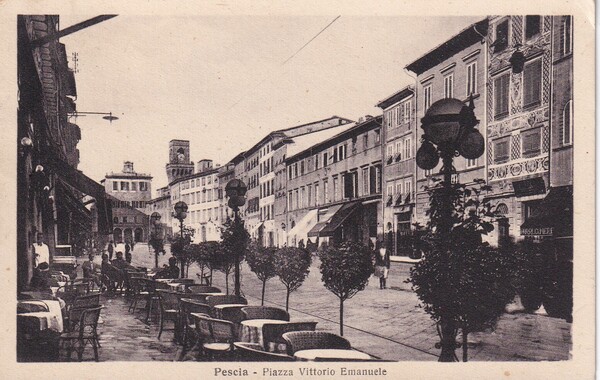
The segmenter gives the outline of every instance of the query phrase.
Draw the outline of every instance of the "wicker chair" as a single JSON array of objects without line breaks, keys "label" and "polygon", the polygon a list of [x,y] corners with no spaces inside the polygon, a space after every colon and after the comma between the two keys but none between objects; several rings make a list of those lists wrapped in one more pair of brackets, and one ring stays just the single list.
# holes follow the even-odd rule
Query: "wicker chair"
[{"label": "wicker chair", "polygon": [[187,287],[188,292],[193,293],[221,293],[221,289],[220,289],[216,287],[204,285],[191,285]]},{"label": "wicker chair", "polygon": [[73,349],[77,350],[78,356],[78,360],[82,361],[83,352],[88,341],[92,346],[94,351],[94,357],[95,361],[99,361],[98,353],[99,341],[98,342],[97,326],[102,306],[99,306],[94,308],[84,310],[78,323],[79,327],[78,331],[69,332],[61,334],[60,339],[68,344],[67,350],[68,360],[70,360]]},{"label": "wicker chair", "polygon": [[78,324],[84,311],[88,309],[95,308],[100,306],[100,293],[93,293],[95,294],[90,294],[78,296],[68,308],[68,314],[65,325],[68,331],[74,331],[77,327]]},{"label": "wicker chair", "polygon": [[285,310],[274,307],[264,306],[248,306],[241,309],[244,314],[246,319],[271,319],[276,320],[289,321],[290,319],[289,313]]},{"label": "wicker chair", "polygon": [[216,305],[225,304],[242,304],[247,305],[247,300],[243,297],[238,296],[234,295],[217,295],[215,296],[208,296],[206,299],[206,303],[212,307]]},{"label": "wicker chair", "polygon": [[315,331],[317,322],[292,322],[285,324],[276,324],[264,323],[262,330],[264,346],[264,350],[269,351],[275,351],[270,346],[273,344],[278,346],[281,345],[287,345],[286,341],[283,339],[282,335],[288,332],[297,331]]},{"label": "wicker chair", "polygon": [[155,292],[157,292],[160,302],[160,325],[158,337],[159,340],[164,329],[164,324],[165,320],[170,320],[174,322],[174,327],[173,329],[177,335],[178,322],[179,314],[179,301],[176,292],[169,291],[161,289],[159,289]]},{"label": "wicker chair", "polygon": [[211,359],[215,359],[215,355],[229,357],[233,356],[234,350],[234,346],[233,344],[236,337],[234,324],[232,322],[224,320],[209,318],[209,323],[211,334],[211,342],[207,342],[203,344],[204,351],[208,353]]},{"label": "wicker chair", "polygon": [[331,333],[320,331],[294,331],[285,333],[282,336],[286,342],[288,355],[293,356],[295,352],[303,350],[316,349],[346,349],[350,350],[351,346],[348,340],[338,335]]},{"label": "wicker chair", "polygon": [[182,341],[184,348],[187,347],[191,337],[193,335],[195,326],[195,322],[190,313],[200,313],[209,316],[211,310],[210,306],[193,299],[187,298],[182,298],[179,300],[181,321],[183,328],[183,332]]},{"label": "wicker chair", "polygon": [[17,305],[17,314],[35,312],[48,312],[49,310],[48,305],[44,302],[41,300],[33,300],[26,303],[19,302]]},{"label": "wicker chair", "polygon": [[197,348],[200,352],[200,356],[205,354],[204,348],[204,344],[212,342],[212,336],[210,324],[211,319],[209,315],[197,313],[193,313],[192,317],[195,323],[196,342],[193,348],[191,349],[192,351]]},{"label": "wicker chair", "polygon": [[295,360],[294,358],[288,355],[284,354],[265,351],[260,345],[256,343],[240,342],[235,342],[234,344],[237,354],[237,358],[241,361],[259,361],[263,362],[282,361],[286,362]]},{"label": "wicker chair", "polygon": [[[144,291],[139,298],[145,298],[146,302],[145,308],[146,310],[146,317],[144,322],[147,324],[149,323],[149,319],[153,311],[153,307],[156,303],[160,304],[160,300],[157,291],[157,284],[154,280],[147,278],[142,278],[135,280],[143,287]],[[135,299],[134,304],[134,310],[137,304],[137,299]]]},{"label": "wicker chair", "polygon": [[149,292],[147,288],[148,281],[143,277],[139,277],[131,276],[130,281],[131,297],[130,304],[128,310],[130,312],[135,312],[137,309],[137,304],[140,299],[147,299],[149,295]]}]

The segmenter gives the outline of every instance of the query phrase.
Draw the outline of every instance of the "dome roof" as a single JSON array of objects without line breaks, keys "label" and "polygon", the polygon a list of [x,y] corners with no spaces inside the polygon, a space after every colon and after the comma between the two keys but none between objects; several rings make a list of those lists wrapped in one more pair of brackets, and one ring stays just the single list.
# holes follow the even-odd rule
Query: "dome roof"
[{"label": "dome roof", "polygon": [[441,115],[459,115],[465,104],[461,101],[457,99],[453,98],[446,98],[437,101],[430,106],[425,115],[425,117],[429,117]]}]

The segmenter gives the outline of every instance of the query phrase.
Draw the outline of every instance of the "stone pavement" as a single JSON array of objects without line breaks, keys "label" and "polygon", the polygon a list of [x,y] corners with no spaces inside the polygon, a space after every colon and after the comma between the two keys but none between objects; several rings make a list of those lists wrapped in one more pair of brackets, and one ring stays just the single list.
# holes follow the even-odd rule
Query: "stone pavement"
[{"label": "stone pavement", "polygon": [[[382,359],[406,361],[436,361],[439,351],[434,344],[439,341],[434,324],[429,317],[418,305],[418,299],[404,280],[408,277],[410,264],[404,263],[392,263],[388,285],[389,289],[380,290],[376,278],[371,279],[366,289],[344,303],[344,335],[354,347]],[[495,330],[469,334],[469,361],[516,361],[565,360],[570,357],[571,341],[571,325],[562,320],[541,315],[516,313],[503,315]],[[101,339],[100,360],[174,360],[177,356],[177,347],[172,341],[172,331],[163,332],[160,342],[157,338],[158,333],[155,323],[147,326],[138,318],[143,316],[141,311],[135,315],[128,313],[123,297],[104,299],[103,323],[99,328]],[[301,287],[290,295],[290,313],[292,320],[311,320],[318,321],[317,329],[339,333],[339,300],[322,285],[316,259],[308,277]],[[252,305],[260,304],[261,284],[248,267],[243,266],[241,275],[242,281],[242,291]],[[285,288],[276,277],[267,282],[265,304],[285,307]],[[133,257],[133,265],[153,266],[153,257],[145,245],[137,244]],[[213,284],[225,290],[224,274],[214,273]],[[196,279],[197,267],[190,267],[189,277]],[[160,257],[161,265],[167,262],[169,255]],[[232,274],[229,282],[233,293]]]}]

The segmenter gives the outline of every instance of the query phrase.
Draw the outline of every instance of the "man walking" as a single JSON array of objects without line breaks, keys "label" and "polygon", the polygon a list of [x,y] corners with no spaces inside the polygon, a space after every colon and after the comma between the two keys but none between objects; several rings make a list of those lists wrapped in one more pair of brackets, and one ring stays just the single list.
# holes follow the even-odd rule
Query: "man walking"
[{"label": "man walking", "polygon": [[113,255],[114,251],[114,246],[112,241],[110,241],[108,245],[107,251],[108,249],[108,254],[109,260],[112,260]]}]

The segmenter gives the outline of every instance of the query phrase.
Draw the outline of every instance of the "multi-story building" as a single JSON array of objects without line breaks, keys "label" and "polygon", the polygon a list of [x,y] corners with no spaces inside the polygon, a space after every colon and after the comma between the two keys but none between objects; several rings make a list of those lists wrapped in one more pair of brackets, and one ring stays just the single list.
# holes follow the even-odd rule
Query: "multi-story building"
[{"label": "multi-story building", "polygon": [[[420,121],[433,103],[444,98],[456,98],[468,105],[472,98],[475,108],[475,115],[480,122],[476,128],[485,136],[486,114],[486,105],[489,105],[491,97],[487,90],[486,67],[486,36],[488,32],[488,20],[487,18],[469,26],[451,38],[408,65],[406,69],[416,74],[416,128],[420,128]],[[462,157],[456,157],[453,163],[456,170],[453,180],[466,185],[472,185],[476,179],[485,180],[486,175],[485,168],[486,163],[485,156],[472,160]],[[423,187],[432,184],[432,179],[439,174],[441,167],[441,161],[437,168],[426,171],[416,168],[416,221],[423,225],[427,222],[426,212],[429,207],[429,198]],[[419,145],[419,139],[415,137],[415,152]],[[416,134],[419,138],[423,132],[419,129]]]},{"label": "multi-story building", "polygon": [[314,249],[325,244],[335,244],[345,241],[358,241],[367,244],[383,236],[383,228],[380,223],[381,217],[381,190],[382,174],[381,151],[381,116],[375,117],[367,116],[366,121],[361,121],[330,138],[322,140],[299,152],[291,155],[285,159],[286,171],[286,210],[284,224],[289,227],[287,231],[287,245],[301,245]]},{"label": "multi-story building", "polygon": [[169,184],[176,179],[193,174],[194,170],[194,165],[190,158],[190,144],[188,140],[171,140],[169,143],[169,163],[166,164],[166,170]]},{"label": "multi-story building", "polygon": [[491,238],[500,243],[505,239],[518,239],[530,232],[520,228],[529,218],[541,212],[541,200],[545,197],[550,184],[550,149],[552,46],[551,36],[552,20],[551,16],[490,16],[488,40],[487,100],[487,180],[492,189],[493,206],[497,213],[504,216]]},{"label": "multi-story building", "polygon": [[[233,179],[238,178],[242,179],[244,177],[242,172],[238,172],[236,177],[236,166],[239,170],[244,166],[238,165],[244,161],[244,152],[240,153],[226,164],[220,168],[217,174],[219,187],[219,220],[225,222],[229,218],[233,217],[233,212],[228,204],[228,198],[224,196],[226,194],[225,189],[228,182]],[[247,203],[240,208],[240,212],[243,216]]]},{"label": "multi-story building", "polygon": [[173,208],[171,203],[171,199],[169,187],[166,186],[161,188],[157,189],[157,197],[154,198],[148,201],[145,213],[150,216],[156,211],[160,216],[160,223],[162,227],[162,237],[168,237],[172,236],[172,218]]},{"label": "multi-story building", "polygon": [[281,224],[275,223],[275,205],[276,201],[275,190],[275,173],[276,157],[280,158],[286,155],[287,147],[287,142],[299,137],[320,131],[339,127],[352,122],[350,120],[334,116],[330,118],[272,132],[266,136],[251,148],[244,153],[244,162],[235,166],[242,166],[246,169],[244,175],[236,177],[243,180],[248,187],[246,208],[244,214],[246,226],[252,237],[262,245],[273,246],[278,244],[279,238],[284,232]]},{"label": "multi-story building", "polygon": [[151,192],[152,176],[149,174],[135,172],[133,162],[126,160],[122,171],[117,173],[113,172],[106,174],[104,179],[101,182],[104,186],[106,193],[111,196],[112,211],[114,228],[112,233],[114,242],[146,242],[149,238],[149,220],[146,214],[147,204],[151,199]]},{"label": "multi-story building", "polygon": [[376,105],[383,110],[382,140],[383,162],[383,222],[386,238],[386,243],[389,248],[391,255],[406,256],[411,256],[413,252],[410,238],[414,219],[415,192],[416,180],[415,144],[418,140],[418,133],[415,120],[415,94],[412,86],[408,86],[382,100]]},{"label": "multi-story building", "polygon": [[[169,185],[171,196],[171,202],[174,206],[179,200],[185,202],[188,206],[187,216],[184,221],[184,225],[195,229],[194,241],[201,242],[216,240],[220,240],[220,229],[222,222],[220,218],[219,208],[220,204],[219,195],[218,167],[213,167],[212,160],[205,160],[198,161],[196,173],[178,178],[172,181]],[[179,221],[172,217],[172,230],[180,230]]]},{"label": "multi-story building", "polygon": [[59,15],[19,15],[17,19],[17,64],[18,88],[17,139],[19,145],[17,159],[17,286],[19,292],[27,287],[33,271],[33,257],[32,246],[38,233],[42,233],[49,250],[51,267],[56,245],[71,245],[74,253],[83,253],[83,248],[100,248],[112,230],[111,210],[103,187],[77,170],[79,159],[78,143],[81,138],[80,128],[68,120],[76,109],[77,92],[74,73],[68,66],[66,46],[58,41]]}]

